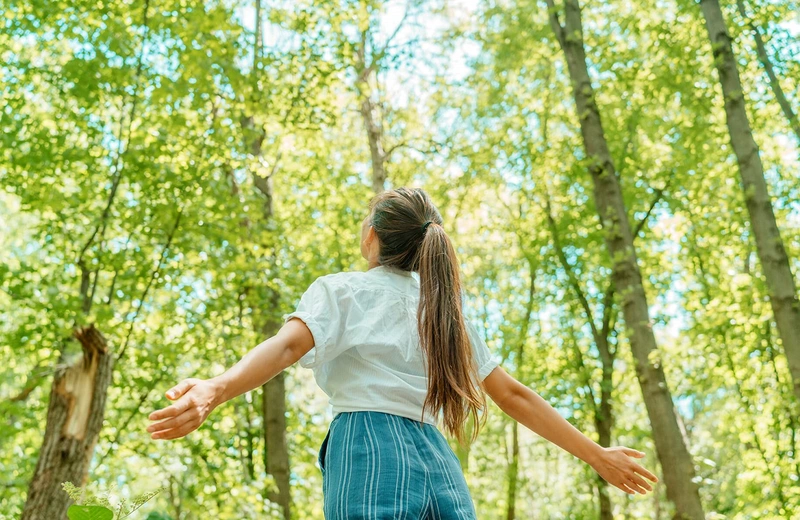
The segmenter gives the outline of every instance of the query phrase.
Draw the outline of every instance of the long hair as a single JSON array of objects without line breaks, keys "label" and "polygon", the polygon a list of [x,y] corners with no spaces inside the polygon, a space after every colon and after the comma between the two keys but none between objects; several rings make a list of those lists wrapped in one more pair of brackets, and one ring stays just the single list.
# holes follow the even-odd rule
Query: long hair
[{"label": "long hair", "polygon": [[442,225],[442,217],[426,193],[420,189],[399,188],[378,194],[370,203],[370,223],[375,230],[379,241],[379,264],[407,271],[418,271],[420,280],[420,298],[418,312],[418,330],[421,347],[425,357],[428,386],[423,408],[423,418],[426,411],[435,415],[442,411],[444,428],[460,442],[464,442],[464,426],[468,419],[473,423],[471,441],[475,439],[480,428],[486,405],[485,393],[479,379],[463,315],[459,266],[454,248]]}]

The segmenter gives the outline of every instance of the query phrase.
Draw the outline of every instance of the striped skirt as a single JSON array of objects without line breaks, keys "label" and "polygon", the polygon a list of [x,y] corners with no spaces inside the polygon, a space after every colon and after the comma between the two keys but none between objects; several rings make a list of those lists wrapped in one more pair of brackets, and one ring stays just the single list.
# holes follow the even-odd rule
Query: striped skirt
[{"label": "striped skirt", "polygon": [[436,427],[406,418],[379,412],[359,411],[338,414],[333,420],[319,452],[319,462],[323,477],[324,511],[326,520],[372,520],[397,519],[476,520],[476,513],[458,459],[443,436]]}]

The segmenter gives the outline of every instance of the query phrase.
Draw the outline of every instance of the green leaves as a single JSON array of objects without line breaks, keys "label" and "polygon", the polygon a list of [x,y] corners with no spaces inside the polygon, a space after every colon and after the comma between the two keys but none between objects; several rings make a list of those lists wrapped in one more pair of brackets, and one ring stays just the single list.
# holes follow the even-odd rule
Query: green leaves
[{"label": "green leaves", "polygon": [[68,520],[121,520],[129,517],[146,503],[166,488],[160,488],[137,495],[129,502],[123,497],[114,497],[110,488],[101,494],[96,494],[88,489],[90,487],[78,488],[70,482],[64,482],[61,486],[75,504],[68,509]]},{"label": "green leaves", "polygon": [[113,520],[114,516],[113,512],[109,509],[101,506],[87,506],[71,505],[66,513],[69,520]]},{"label": "green leaves", "polygon": [[[214,412],[216,420],[184,442],[167,445],[147,442],[145,413],[162,405],[165,381],[217,375],[265,337],[257,332],[261,320],[278,320],[317,275],[366,268],[359,254],[359,227],[371,195],[370,154],[355,83],[365,29],[367,53],[379,59],[367,85],[383,135],[389,185],[422,185],[436,201],[458,248],[471,315],[492,348],[516,374],[589,434],[595,433],[590,400],[610,388],[615,420],[612,439],[650,450],[652,442],[626,343],[630,334],[611,313],[614,378],[603,383],[602,359],[588,321],[554,246],[544,204],[549,197],[557,234],[597,326],[601,326],[612,262],[603,243],[619,232],[612,218],[604,228],[597,215],[589,171],[605,171],[581,150],[580,117],[572,103],[572,85],[542,4],[527,0],[488,2],[262,1],[262,45],[255,61],[255,2],[151,0],[145,36],[143,2],[4,2],[0,19],[0,355],[5,362],[0,378],[0,453],[0,508],[18,518],[36,462],[53,369],[78,349],[68,338],[75,323],[95,322],[116,349],[128,342],[108,396],[106,418],[90,472],[91,481],[116,482],[135,492],[165,485],[170,492],[150,499],[160,518],[271,518],[258,391]],[[732,519],[798,516],[800,495],[795,484],[800,448],[800,422],[785,401],[791,390],[743,204],[754,194],[738,185],[708,40],[695,2],[639,2],[582,3],[583,36],[594,95],[633,227],[649,211],[656,190],[670,186],[635,241],[661,358],[696,461],[713,461],[700,466],[707,509]],[[736,98],[747,106],[769,181],[779,227],[786,237],[800,236],[797,147],[757,62],[753,41],[741,18],[731,18],[743,85]],[[520,500],[543,517],[596,518],[594,479],[543,441],[520,435]],[[321,479],[313,461],[326,426],[324,400],[305,371],[298,369],[287,376],[289,439],[297,519],[321,518]],[[470,482],[481,519],[504,515],[508,423],[494,409],[487,429],[472,448]],[[796,0],[746,5],[763,32],[790,104],[799,108],[796,80],[800,71],[790,19],[797,11]],[[83,256],[92,304],[84,314],[79,254],[95,230],[98,234]],[[628,516],[652,516],[653,502],[619,503]],[[797,274],[800,242],[787,237],[785,247]],[[75,488],[78,504],[116,509]],[[268,196],[255,185],[271,185],[272,219],[263,219]],[[102,218],[117,173],[123,174],[113,203]],[[612,308],[627,304],[631,294],[615,293]],[[179,209],[183,215],[169,247],[165,247]],[[408,8],[406,24],[384,48]],[[530,270],[536,275],[529,313]]]}]

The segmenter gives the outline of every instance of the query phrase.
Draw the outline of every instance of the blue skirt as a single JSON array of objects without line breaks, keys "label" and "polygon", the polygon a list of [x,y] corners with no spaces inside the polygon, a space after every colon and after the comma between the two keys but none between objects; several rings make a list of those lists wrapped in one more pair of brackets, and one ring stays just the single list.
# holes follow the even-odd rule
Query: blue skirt
[{"label": "blue skirt", "polygon": [[319,462],[323,477],[324,511],[326,520],[380,520],[397,519],[476,520],[476,513],[458,459],[437,427],[407,418],[379,412],[359,411],[338,414],[333,420],[319,452]]}]

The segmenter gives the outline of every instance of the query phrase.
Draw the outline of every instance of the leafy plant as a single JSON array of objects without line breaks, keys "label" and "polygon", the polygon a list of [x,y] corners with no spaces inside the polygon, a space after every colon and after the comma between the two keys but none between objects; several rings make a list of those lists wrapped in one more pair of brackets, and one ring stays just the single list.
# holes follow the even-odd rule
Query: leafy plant
[{"label": "leafy plant", "polygon": [[103,495],[96,495],[87,488],[80,488],[69,482],[65,482],[61,484],[64,490],[76,504],[70,506],[67,512],[68,520],[121,520],[128,517],[164,489],[163,487],[138,495],[128,504],[124,498],[120,497],[118,505],[112,505],[112,495],[110,490]]}]

